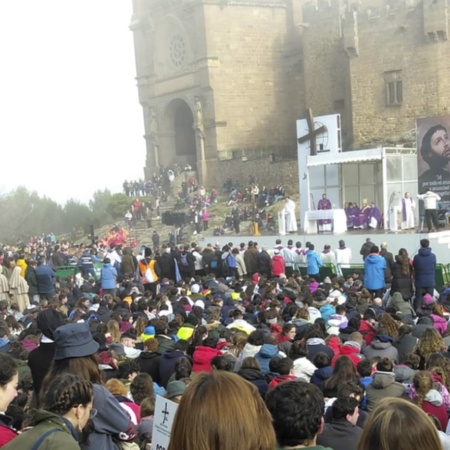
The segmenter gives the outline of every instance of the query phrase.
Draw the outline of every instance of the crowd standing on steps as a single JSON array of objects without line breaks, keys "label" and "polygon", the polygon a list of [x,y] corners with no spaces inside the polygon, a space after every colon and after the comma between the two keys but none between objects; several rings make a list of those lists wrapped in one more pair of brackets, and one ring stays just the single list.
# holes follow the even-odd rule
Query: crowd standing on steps
[{"label": "crowd standing on steps", "polygon": [[[161,243],[156,232],[150,246],[143,246],[137,251],[111,243],[72,247],[66,242],[44,242],[16,247],[2,247],[0,254],[0,447],[7,449],[62,448],[101,449],[146,448],[152,441],[156,395],[178,403],[169,449],[276,449],[301,448],[347,450],[422,448],[449,449],[450,377],[449,285],[437,293],[434,277],[436,258],[427,239],[421,239],[419,252],[412,259],[403,248],[394,255],[384,242],[379,247],[367,239],[360,252],[365,264],[361,272],[343,271],[350,263],[351,251],[341,239],[333,252],[331,243],[318,252],[313,243],[276,240],[272,249],[254,242],[209,245]],[[61,277],[56,276],[59,261],[71,261],[78,274]]]}]

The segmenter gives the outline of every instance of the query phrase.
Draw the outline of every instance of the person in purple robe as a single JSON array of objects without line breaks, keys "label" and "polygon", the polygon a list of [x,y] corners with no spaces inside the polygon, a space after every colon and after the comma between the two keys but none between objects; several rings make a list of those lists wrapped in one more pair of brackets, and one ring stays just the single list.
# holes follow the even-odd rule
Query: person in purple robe
[{"label": "person in purple robe", "polygon": [[377,208],[373,202],[370,205],[367,223],[368,228],[373,228],[375,229],[379,227],[381,223],[382,217],[379,208]]},{"label": "person in purple robe", "polygon": [[[370,209],[366,199],[364,199],[362,204],[362,208],[360,210],[358,207],[358,213],[355,208],[354,221],[353,219],[354,228],[361,228],[361,229],[365,227],[367,223],[368,214]],[[357,207],[355,203],[354,205]]]},{"label": "person in purple robe", "polygon": [[[322,199],[318,202],[318,210],[330,210],[332,209],[332,205],[330,201],[327,197],[325,193],[322,195]],[[331,232],[331,225],[332,221],[329,219],[325,219],[323,220],[318,220],[319,230],[322,231],[330,230]]]}]

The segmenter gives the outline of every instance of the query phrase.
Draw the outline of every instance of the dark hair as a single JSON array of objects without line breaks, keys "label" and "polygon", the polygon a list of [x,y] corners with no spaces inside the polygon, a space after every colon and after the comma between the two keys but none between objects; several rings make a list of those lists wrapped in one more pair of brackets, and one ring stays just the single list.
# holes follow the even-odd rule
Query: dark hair
[{"label": "dark hair", "polygon": [[184,378],[188,378],[191,376],[192,370],[192,366],[191,362],[188,357],[183,356],[176,360],[175,365],[175,378],[176,380],[180,380]]},{"label": "dark hair", "polygon": [[319,369],[325,367],[330,366],[331,360],[330,356],[323,352],[319,352],[314,356],[313,360],[313,364]]},{"label": "dark hair", "polygon": [[138,373],[140,372],[140,368],[136,361],[124,361],[119,364],[118,369],[117,378],[122,379],[128,379],[128,377],[134,373]]},{"label": "dark hair", "polygon": [[280,358],[280,357],[275,356],[270,359],[269,364],[269,368],[271,372],[277,373],[281,375],[289,375],[290,372],[293,367],[293,361],[292,359],[288,357],[284,358]]},{"label": "dark hair", "polygon": [[354,396],[355,397],[359,396],[362,397],[363,391],[364,393],[362,386],[356,382],[354,381],[347,381],[338,386],[337,392],[337,396],[338,398]]},{"label": "dark hair", "polygon": [[217,370],[221,370],[231,372],[233,368],[233,364],[224,356],[216,356],[212,358],[210,363],[212,368],[214,368]]},{"label": "dark hair", "polygon": [[372,247],[371,245],[370,252],[371,253],[379,253],[379,247],[375,245],[373,245]]},{"label": "dark hair", "polygon": [[421,239],[420,242],[421,247],[426,248],[428,248],[430,244],[429,240],[427,239]]},{"label": "dark hair", "polygon": [[369,360],[365,359],[366,360],[361,360],[357,365],[357,371],[361,377],[367,377],[371,376],[372,372],[372,364]]},{"label": "dark hair", "polygon": [[73,407],[79,405],[86,405],[92,401],[93,397],[93,387],[92,383],[76,375],[66,373],[55,378],[49,383],[47,391],[42,395],[42,408],[50,412],[60,415],[64,415]]},{"label": "dark hair", "polygon": [[435,166],[440,164],[440,159],[434,158],[432,157],[431,141],[433,134],[437,131],[442,130],[447,132],[447,129],[442,125],[436,125],[428,129],[428,130],[423,137],[422,140],[420,152],[423,160],[429,164],[430,168],[434,168]]},{"label": "dark hair", "polygon": [[255,346],[260,346],[264,344],[265,336],[263,331],[261,330],[254,330],[249,336],[247,342],[248,343]]},{"label": "dark hair", "polygon": [[386,357],[379,362],[378,362],[376,367],[378,371],[391,372],[393,369],[393,364],[392,360]]},{"label": "dark hair", "polygon": [[279,384],[273,390],[268,392],[266,396],[266,405],[272,416],[274,429],[277,437],[278,445],[281,447],[304,445],[308,445],[316,436],[320,428],[324,411],[324,400],[322,392],[315,385],[300,381],[293,381]]},{"label": "dark hair", "polygon": [[0,353],[0,387],[2,388],[7,385],[18,372],[18,366],[16,361],[10,356],[4,353]]},{"label": "dark hair", "polygon": [[140,405],[143,400],[147,397],[153,397],[155,396],[152,377],[146,373],[139,373],[133,380],[130,385],[130,392],[133,398],[133,400],[136,404]]},{"label": "dark hair", "polygon": [[358,402],[355,398],[351,397],[342,397],[336,399],[332,406],[332,416],[334,420],[346,418],[347,415],[353,415],[357,406],[358,406]]},{"label": "dark hair", "polygon": [[308,352],[306,343],[305,339],[301,341],[295,341],[292,345],[289,351],[289,357],[295,360],[299,358],[307,356]]}]

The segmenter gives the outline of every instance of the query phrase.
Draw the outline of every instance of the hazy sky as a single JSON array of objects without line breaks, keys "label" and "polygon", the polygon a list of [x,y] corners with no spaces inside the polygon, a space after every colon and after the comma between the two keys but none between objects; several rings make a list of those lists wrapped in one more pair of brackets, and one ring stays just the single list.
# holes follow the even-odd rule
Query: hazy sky
[{"label": "hazy sky", "polygon": [[87,203],[95,190],[107,188],[118,193],[124,179],[142,177],[145,160],[145,148],[142,109],[138,101],[132,31],[128,30],[132,12],[131,0],[0,0],[0,168],[0,195],[22,184],[62,204],[71,197]]}]

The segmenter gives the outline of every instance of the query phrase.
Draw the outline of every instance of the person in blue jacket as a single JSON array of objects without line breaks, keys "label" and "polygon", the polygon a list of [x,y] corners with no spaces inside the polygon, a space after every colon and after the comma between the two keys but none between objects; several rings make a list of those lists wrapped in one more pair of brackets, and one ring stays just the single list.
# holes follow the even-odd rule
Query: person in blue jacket
[{"label": "person in blue jacket", "polygon": [[39,295],[41,300],[44,299],[51,300],[54,296],[56,292],[54,278],[55,280],[55,272],[50,266],[46,264],[44,258],[39,258],[35,271],[38,288]]},{"label": "person in blue jacket", "polygon": [[323,265],[320,256],[314,251],[314,247],[315,248],[313,244],[309,244],[309,249],[307,253],[306,252],[307,271],[307,275],[315,277],[319,281],[318,276],[319,278],[319,273],[320,269]]},{"label": "person in blue jacket", "polygon": [[364,286],[374,297],[382,297],[385,290],[385,275],[386,261],[379,253],[379,247],[375,245],[371,247],[369,255],[366,258],[364,262]]},{"label": "person in blue jacket", "polygon": [[101,270],[101,286],[103,295],[110,294],[114,297],[116,290],[116,280],[118,275],[116,268],[111,265],[111,261],[108,257],[103,260],[104,265]]}]

